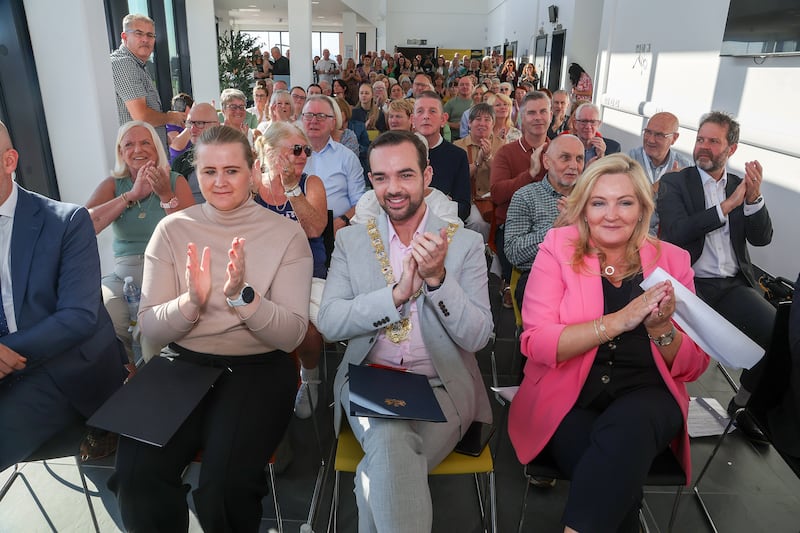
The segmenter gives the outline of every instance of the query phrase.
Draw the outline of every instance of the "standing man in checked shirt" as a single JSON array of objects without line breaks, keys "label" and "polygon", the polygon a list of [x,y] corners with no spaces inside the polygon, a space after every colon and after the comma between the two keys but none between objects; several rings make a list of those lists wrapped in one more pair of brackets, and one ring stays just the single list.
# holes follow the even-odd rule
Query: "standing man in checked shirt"
[{"label": "standing man in checked shirt", "polygon": [[515,192],[511,200],[506,221],[504,251],[511,264],[522,271],[514,296],[517,302],[521,304],[531,267],[539,248],[548,230],[552,227],[564,204],[584,168],[584,152],[583,143],[574,135],[564,134],[557,137],[550,142],[543,157],[543,163],[547,173],[541,181],[531,183],[522,187]]},{"label": "standing man in checked shirt", "polygon": [[122,42],[119,48],[110,54],[114,81],[119,122],[121,125],[132,120],[141,120],[154,126],[166,150],[168,147],[165,124],[172,124],[183,126],[187,113],[174,111],[162,112],[160,97],[146,70],[146,64],[154,49],[156,37],[153,20],[143,14],[127,14],[123,20],[123,31],[121,35]]}]

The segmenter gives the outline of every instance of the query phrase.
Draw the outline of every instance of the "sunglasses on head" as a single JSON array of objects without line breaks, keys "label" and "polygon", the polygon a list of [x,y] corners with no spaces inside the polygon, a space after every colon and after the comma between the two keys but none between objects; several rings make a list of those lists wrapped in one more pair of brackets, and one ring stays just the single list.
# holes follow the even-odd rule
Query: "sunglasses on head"
[{"label": "sunglasses on head", "polygon": [[307,145],[296,144],[291,147],[292,152],[294,156],[299,156],[303,151],[308,158],[312,154],[312,150],[311,146]]}]

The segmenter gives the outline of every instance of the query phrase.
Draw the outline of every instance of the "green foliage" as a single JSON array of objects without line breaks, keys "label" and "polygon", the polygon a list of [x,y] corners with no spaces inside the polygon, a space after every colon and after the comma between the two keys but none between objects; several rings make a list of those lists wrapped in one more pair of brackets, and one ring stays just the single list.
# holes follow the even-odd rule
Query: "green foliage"
[{"label": "green foliage", "polygon": [[250,91],[250,87],[254,78],[254,67],[251,61],[252,50],[258,48],[257,39],[245,33],[231,30],[224,33],[218,37],[218,54],[219,80],[221,89],[230,88],[239,89],[247,95]]}]

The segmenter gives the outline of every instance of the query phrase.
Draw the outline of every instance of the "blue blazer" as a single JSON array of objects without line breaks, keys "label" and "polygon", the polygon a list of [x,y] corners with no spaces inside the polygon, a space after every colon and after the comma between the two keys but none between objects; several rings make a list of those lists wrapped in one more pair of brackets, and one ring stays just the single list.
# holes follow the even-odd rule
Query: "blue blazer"
[{"label": "blue blazer", "polygon": [[[126,358],[116,338],[112,323],[102,303],[100,279],[100,264],[95,233],[89,214],[85,208],[52,200],[19,187],[10,247],[10,264],[17,331],[0,338],[0,342],[27,358],[26,368],[18,374],[44,370],[69,398],[75,408],[85,416],[91,415],[124,380]],[[14,373],[5,379],[14,379]]]}]

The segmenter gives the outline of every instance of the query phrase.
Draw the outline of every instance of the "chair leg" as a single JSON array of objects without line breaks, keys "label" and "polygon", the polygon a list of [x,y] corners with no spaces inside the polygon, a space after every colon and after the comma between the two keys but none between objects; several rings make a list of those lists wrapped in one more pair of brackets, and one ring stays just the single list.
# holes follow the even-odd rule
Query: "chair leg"
[{"label": "chair leg", "polygon": [[683,486],[678,486],[669,522],[667,531],[670,533],[673,531],[674,524],[677,517],[679,507],[681,498],[683,491]]},{"label": "chair leg", "polygon": [[711,454],[705,463],[700,473],[694,483],[692,489],[710,526],[715,533],[718,531],[708,509],[703,500],[698,487],[700,482],[704,476],[735,421],[735,417],[732,417],[729,421],[722,434],[719,438]]},{"label": "chair leg", "polygon": [[486,523],[485,504],[483,496],[483,489],[481,481],[479,477],[479,473],[473,473],[475,484],[477,497],[478,499],[478,508],[480,512],[482,529],[486,530]]},{"label": "chair leg", "polygon": [[493,470],[488,473],[489,483],[489,507],[491,515],[491,533],[497,533],[497,510],[496,493],[495,474]]},{"label": "chair leg", "polygon": [[94,528],[96,533],[100,533],[100,529],[94,508],[91,500],[91,496],[87,485],[86,478],[80,464],[80,458],[77,456],[75,456],[76,466],[78,470],[79,476],[81,480],[83,490],[87,503]]},{"label": "chair leg", "polygon": [[22,467],[18,463],[14,465],[14,470],[11,475],[0,490],[0,500],[2,500],[11,487],[14,482],[21,474]]},{"label": "chair leg", "polygon": [[282,518],[277,496],[277,492],[274,467],[273,461],[268,463],[268,469],[271,487],[272,496],[276,519],[278,533],[283,533],[283,525]]},{"label": "chair leg", "polygon": [[529,476],[525,473],[525,489],[524,489],[520,516],[518,528],[518,533],[523,533],[524,520],[526,512],[527,503],[527,499],[530,486],[530,480]]},{"label": "chair leg", "polygon": [[337,518],[339,494],[340,475],[340,471],[335,471],[332,499],[327,529],[327,533],[332,533],[337,531]]},{"label": "chair leg", "polygon": [[720,362],[716,362],[717,367],[731,387],[733,389],[734,393],[738,393],[739,389],[738,385],[724,366]]}]

